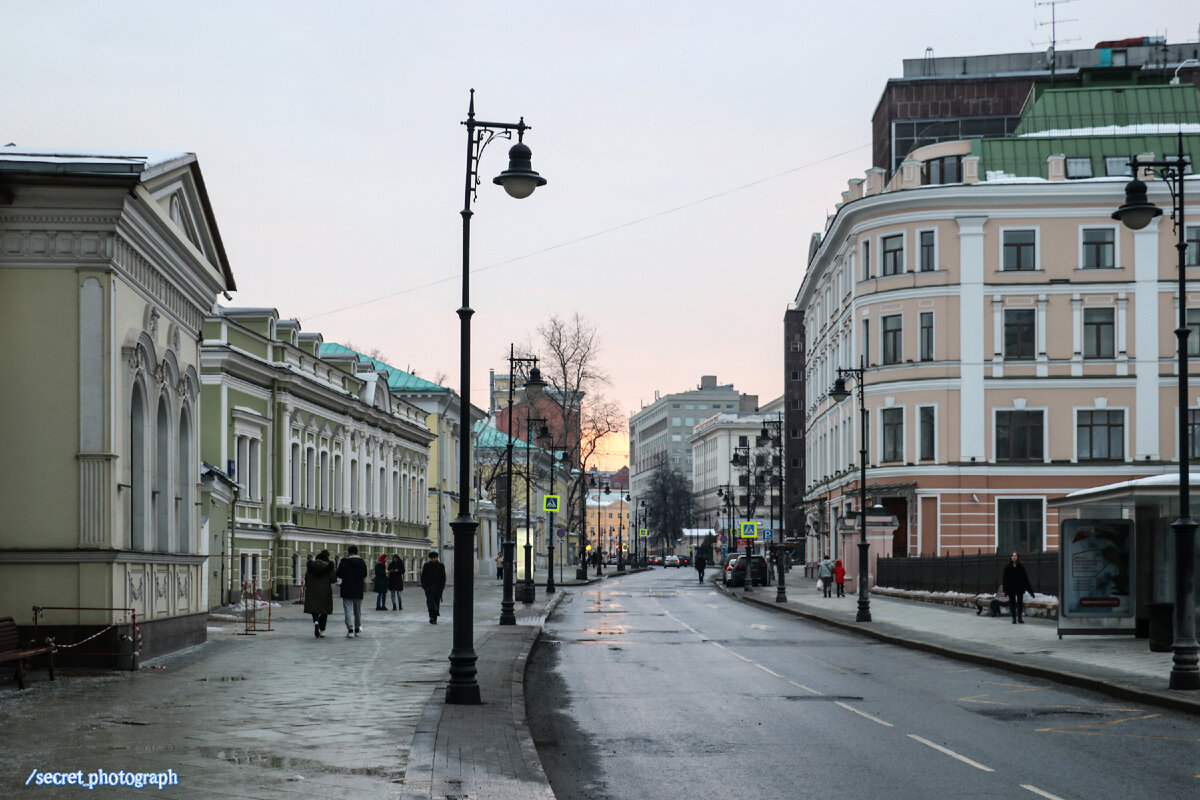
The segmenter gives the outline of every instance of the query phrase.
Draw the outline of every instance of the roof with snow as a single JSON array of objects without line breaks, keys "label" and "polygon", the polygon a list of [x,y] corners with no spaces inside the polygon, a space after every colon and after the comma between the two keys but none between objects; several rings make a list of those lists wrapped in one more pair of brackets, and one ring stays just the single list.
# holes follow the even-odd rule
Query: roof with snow
[{"label": "roof with snow", "polygon": [[356,356],[360,361],[371,364],[380,372],[386,374],[389,390],[396,392],[412,391],[437,393],[451,391],[445,387],[394,367],[343,345],[336,343],[323,342],[320,346],[320,356],[337,355]]}]

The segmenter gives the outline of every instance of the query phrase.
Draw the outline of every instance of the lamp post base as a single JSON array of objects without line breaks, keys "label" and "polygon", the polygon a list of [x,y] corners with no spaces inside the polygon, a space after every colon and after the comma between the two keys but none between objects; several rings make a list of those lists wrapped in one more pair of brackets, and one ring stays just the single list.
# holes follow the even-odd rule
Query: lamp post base
[{"label": "lamp post base", "polygon": [[1176,690],[1200,690],[1200,645],[1196,640],[1195,595],[1195,543],[1197,523],[1186,514],[1172,524],[1175,536],[1176,582],[1176,597],[1174,626],[1173,661],[1168,688]]},{"label": "lamp post base", "polygon": [[477,655],[473,646],[473,616],[474,538],[478,525],[477,521],[467,516],[461,516],[451,522],[454,544],[453,635],[446,699],[447,704],[478,704],[482,703],[476,669]]},{"label": "lamp post base", "polygon": [[[868,622],[872,621],[870,610],[868,558],[869,554],[869,543],[863,540],[858,543],[860,567],[860,577],[858,591],[858,608],[856,618],[856,622]],[[865,510],[864,512],[863,522],[865,530]]]}]

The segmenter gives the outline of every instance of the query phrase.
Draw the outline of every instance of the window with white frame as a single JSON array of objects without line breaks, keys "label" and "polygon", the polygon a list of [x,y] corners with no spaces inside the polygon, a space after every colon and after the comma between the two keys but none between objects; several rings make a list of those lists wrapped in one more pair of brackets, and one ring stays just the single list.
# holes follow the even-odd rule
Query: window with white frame
[{"label": "window with white frame", "polygon": [[881,333],[882,339],[882,364],[896,364],[902,361],[903,352],[902,331],[902,314],[884,316],[881,321],[882,329]]},{"label": "window with white frame", "polygon": [[936,460],[936,406],[922,406],[918,408],[919,436],[919,461],[931,461]]},{"label": "window with white frame", "polygon": [[865,238],[862,244],[862,272],[863,280],[870,280],[872,275],[871,270],[871,263],[870,240]]},{"label": "window with white frame", "polygon": [[883,408],[881,412],[882,451],[881,460],[885,462],[892,461],[903,461],[904,454],[903,408]]},{"label": "window with white frame", "polygon": [[996,410],[995,415],[995,457],[997,461],[1042,461],[1044,449],[1044,412],[1040,410],[1012,409],[1014,410]]},{"label": "window with white frame", "polygon": [[1112,226],[1102,228],[1083,228],[1081,235],[1081,267],[1085,269],[1110,269],[1116,266],[1115,254],[1116,230]]},{"label": "window with white frame", "polygon": [[918,235],[919,257],[919,269],[923,272],[937,270],[936,234],[936,230],[921,230]]},{"label": "window with white frame", "polygon": [[934,360],[934,313],[930,311],[919,313],[919,361],[930,361]]},{"label": "window with white frame", "polygon": [[1200,225],[1188,225],[1185,230],[1185,265],[1192,267],[1200,266]]},{"label": "window with white frame", "polygon": [[1082,409],[1076,411],[1076,454],[1078,460],[1124,460],[1125,425],[1125,410],[1105,409]]},{"label": "window with white frame", "polygon": [[1036,315],[1034,309],[1005,309],[1003,313],[1004,345],[1004,360],[1009,361],[1033,360],[1035,356],[1036,342]]},{"label": "window with white frame", "polygon": [[1083,179],[1093,177],[1092,161],[1089,156],[1070,156],[1066,158],[1066,177],[1069,179]]},{"label": "window with white frame", "polygon": [[1036,242],[1037,232],[1033,229],[1004,229],[1002,233],[1002,270],[1007,271],[1031,271],[1036,269]]},{"label": "window with white frame", "polygon": [[1200,355],[1200,309],[1194,308],[1190,308],[1186,310],[1186,326],[1189,330],[1189,334],[1187,338],[1187,351],[1189,355]]},{"label": "window with white frame", "polygon": [[1132,169],[1130,165],[1131,158],[1127,155],[1119,155],[1117,156],[1105,156],[1105,171],[1107,176],[1132,176]]},{"label": "window with white frame", "polygon": [[1031,553],[1040,552],[1043,548],[1043,500],[1039,498],[1002,498],[997,501],[997,553]]},{"label": "window with white frame", "polygon": [[904,234],[893,234],[881,237],[881,275],[888,276],[904,273],[905,264],[904,259]]},{"label": "window with white frame", "polygon": [[1110,359],[1115,357],[1115,309],[1109,308],[1086,308],[1083,312],[1083,354],[1086,359]]}]

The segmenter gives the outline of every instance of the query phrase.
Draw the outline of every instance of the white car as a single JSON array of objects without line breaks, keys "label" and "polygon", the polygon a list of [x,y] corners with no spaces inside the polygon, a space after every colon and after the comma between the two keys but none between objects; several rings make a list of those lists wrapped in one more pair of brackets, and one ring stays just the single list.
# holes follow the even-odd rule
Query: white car
[{"label": "white car", "polygon": [[680,567],[680,558],[676,555],[673,554],[665,556],[663,565],[666,567]]}]

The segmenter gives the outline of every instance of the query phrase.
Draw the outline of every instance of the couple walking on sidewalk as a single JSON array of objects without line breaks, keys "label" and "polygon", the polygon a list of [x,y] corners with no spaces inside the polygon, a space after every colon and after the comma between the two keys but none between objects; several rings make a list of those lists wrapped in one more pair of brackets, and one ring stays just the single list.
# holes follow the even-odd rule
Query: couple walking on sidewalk
[{"label": "couple walking on sidewalk", "polygon": [[[357,637],[362,631],[361,613],[368,570],[365,562],[358,554],[358,546],[350,545],[347,556],[335,568],[326,549],[308,561],[305,582],[306,587],[304,611],[312,616],[315,637],[320,638],[325,631],[328,617],[333,611],[332,586],[341,579],[341,596],[348,638]],[[430,624],[436,624],[446,580],[445,568],[439,561],[438,552],[429,553],[427,562],[421,570],[421,584],[426,596]],[[385,570],[382,559],[375,572],[384,572],[382,579],[384,587],[390,587],[398,578],[402,585],[402,566],[397,566],[394,571]],[[393,604],[398,608],[400,589],[392,589]],[[380,577],[377,573],[377,591]],[[387,607],[377,604],[377,609]],[[396,555],[392,561],[400,561]]]}]

